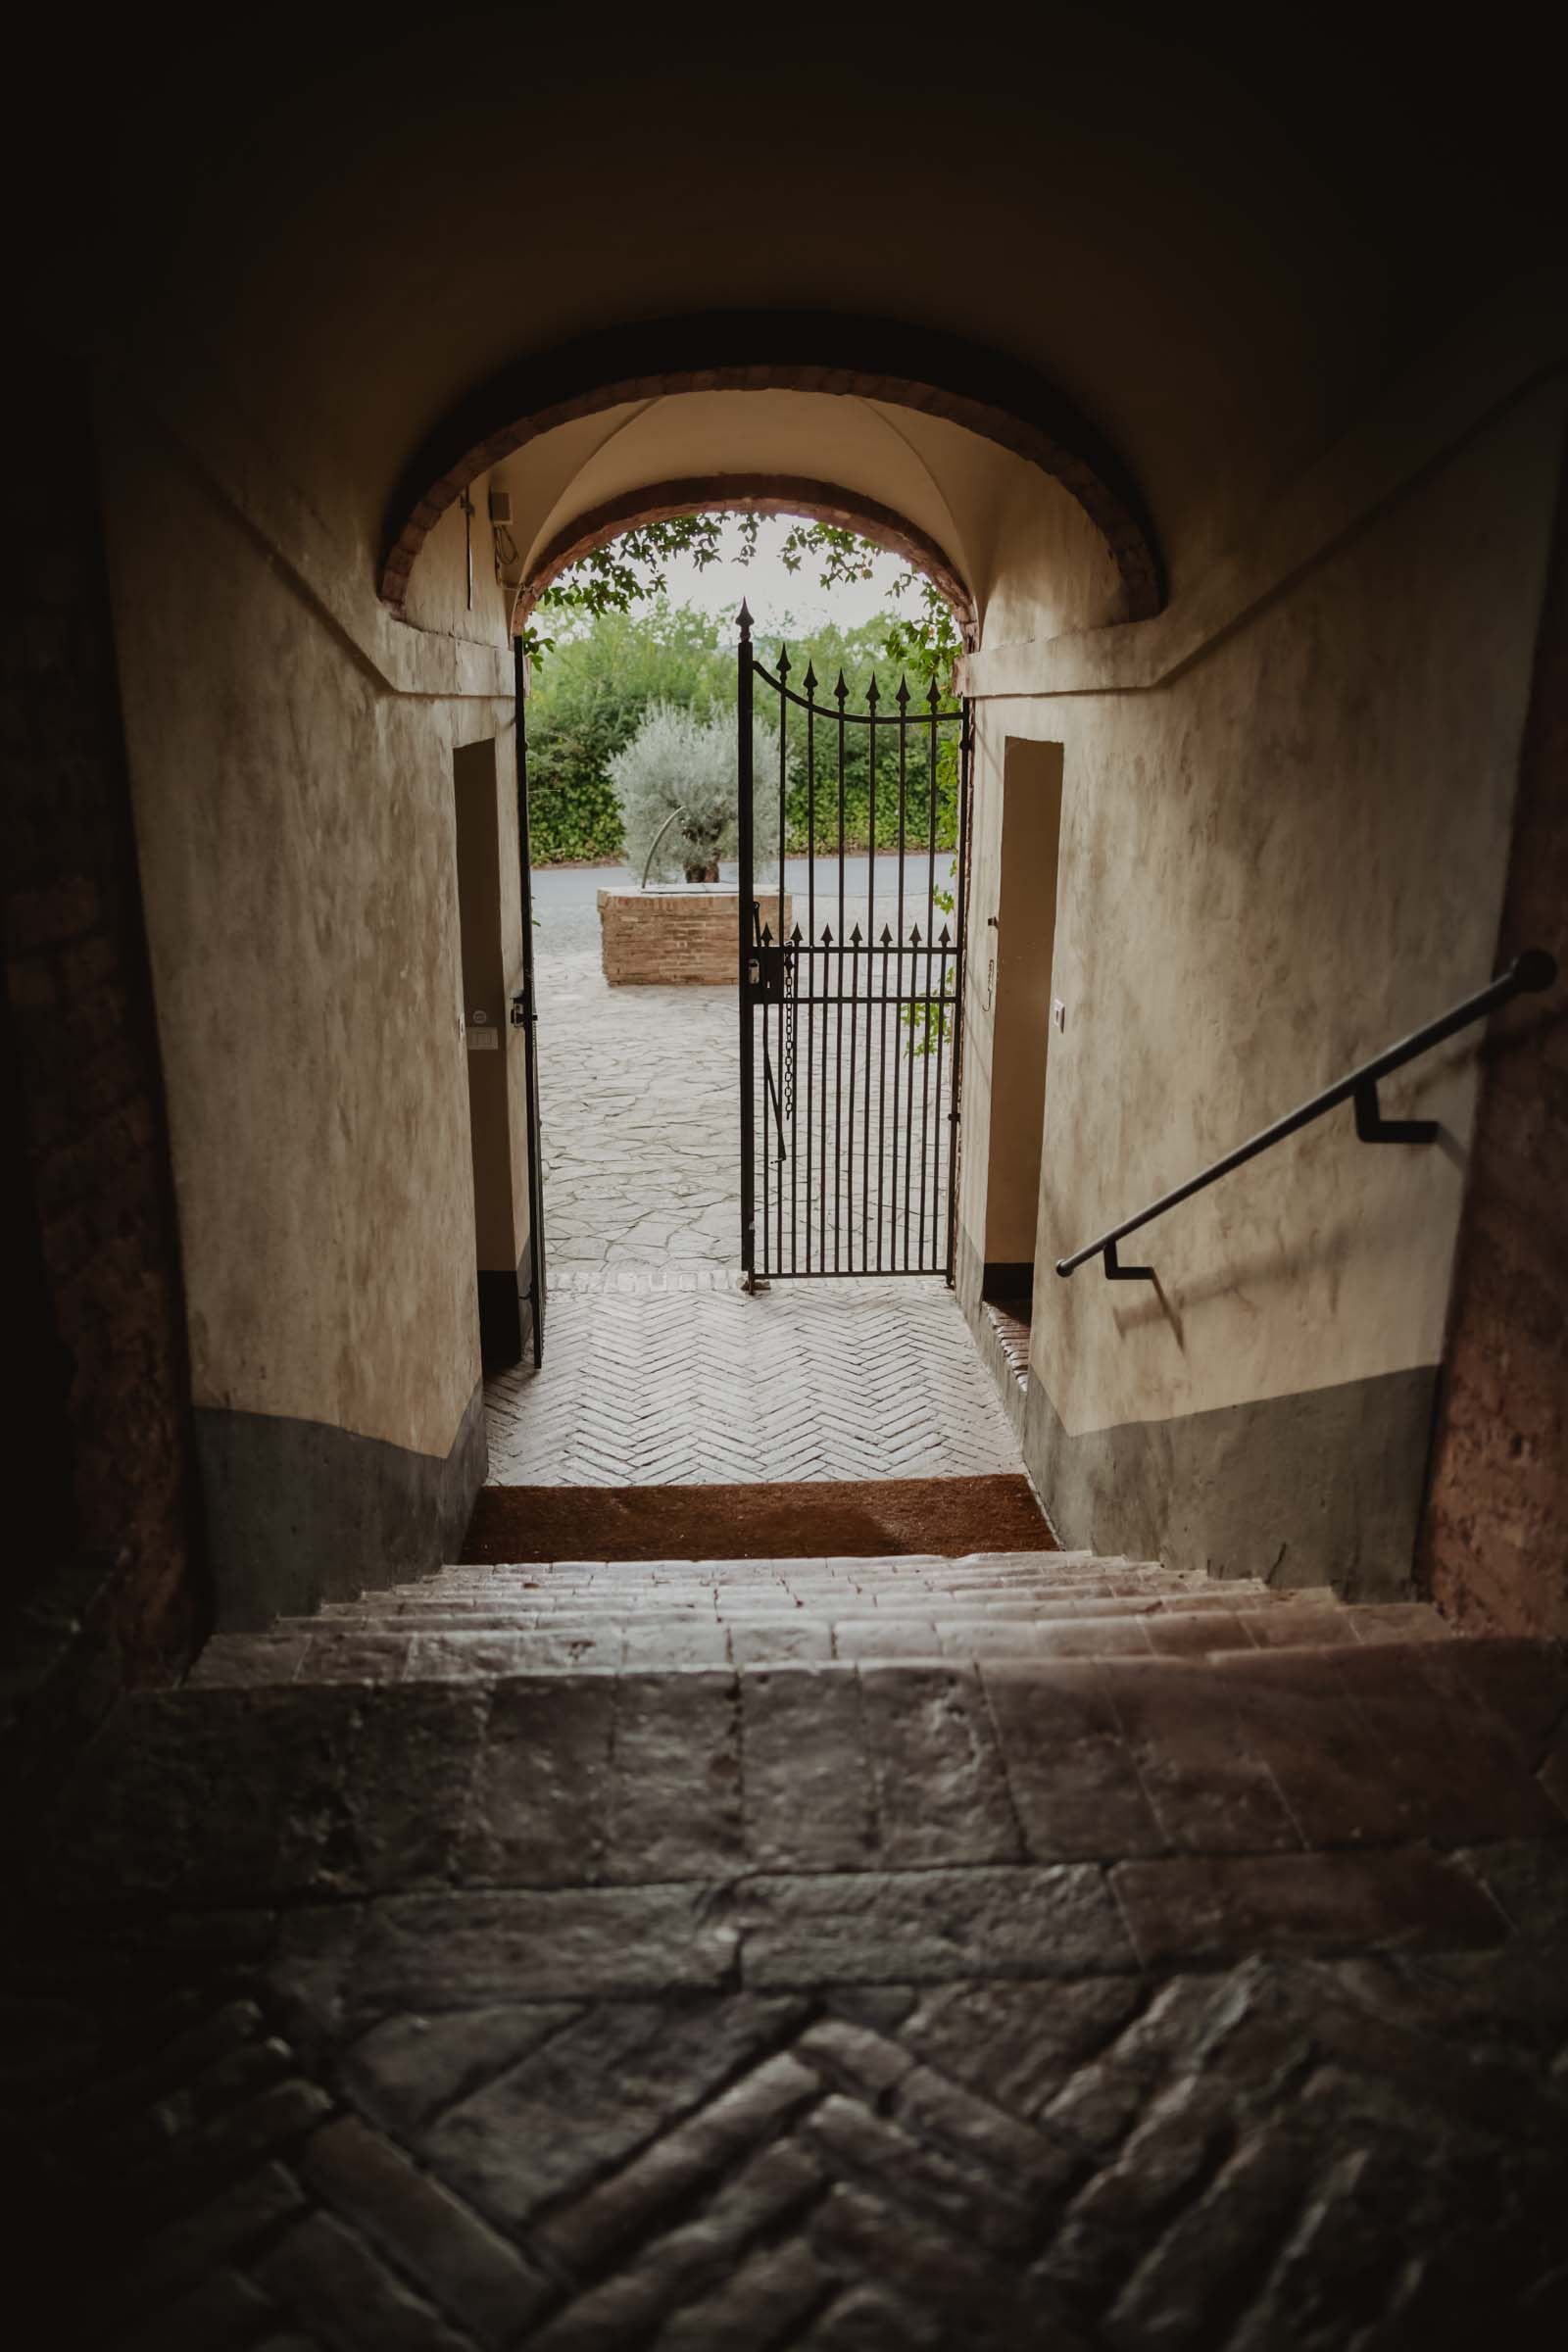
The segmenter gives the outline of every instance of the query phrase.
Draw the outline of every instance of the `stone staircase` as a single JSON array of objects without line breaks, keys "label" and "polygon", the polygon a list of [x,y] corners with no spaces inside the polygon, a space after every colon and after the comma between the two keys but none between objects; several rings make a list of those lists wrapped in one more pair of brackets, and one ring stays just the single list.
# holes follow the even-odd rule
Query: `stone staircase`
[{"label": "stone staircase", "polygon": [[344,2352],[567,2352],[657,2343],[662,2352],[1024,2352],[1323,2351],[1479,2341],[1536,2342],[1543,2295],[1560,2301],[1562,2159],[1568,2144],[1568,1656],[1550,1644],[1457,1637],[1424,1606],[1363,1606],[1078,1553],[469,1567],[209,1645],[187,1687],[128,1696],[96,1734],[42,1827],[10,2019],[30,2084],[28,2162],[73,2211],[120,2217],[127,2265],[93,2264],[100,2352],[320,2344]]},{"label": "stone staircase", "polygon": [[447,1567],[429,1579],[326,1606],[313,1618],[280,1619],[268,1633],[216,1636],[190,1677],[193,1688],[350,1682],[487,1681],[517,1675],[976,1661],[1221,1657],[1230,1654],[1447,1639],[1446,1623],[1425,1604],[1345,1605],[1328,1587],[1277,1592],[1249,1578],[1219,1583],[1203,1574],[1084,1553],[1034,1552],[917,1557],[738,1561],[562,1562],[544,1566]]}]

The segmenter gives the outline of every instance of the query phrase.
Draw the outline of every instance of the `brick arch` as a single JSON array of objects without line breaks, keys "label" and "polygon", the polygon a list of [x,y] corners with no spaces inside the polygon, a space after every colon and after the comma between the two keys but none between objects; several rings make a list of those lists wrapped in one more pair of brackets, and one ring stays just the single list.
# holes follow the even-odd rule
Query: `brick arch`
[{"label": "brick arch", "polygon": [[559,531],[527,570],[516,608],[516,621],[524,619],[552,581],[575,562],[640,524],[712,511],[798,514],[838,525],[898,555],[936,583],[962,632],[974,619],[973,597],[956,563],[936,541],[894,511],[848,488],[807,477],[763,474],[720,474],[660,482],[589,510]]},{"label": "brick arch", "polygon": [[864,399],[944,417],[1034,464],[1070,493],[1100,531],[1121,576],[1128,619],[1149,618],[1164,601],[1156,547],[1127,473],[1095,431],[1046,380],[1015,361],[949,336],[900,324],[819,313],[735,312],[642,323],[588,337],[518,363],[469,395],[434,432],[411,462],[391,505],[378,593],[401,613],[413,565],[430,530],[473,480],[537,436],[615,406],[688,392],[793,390]]}]

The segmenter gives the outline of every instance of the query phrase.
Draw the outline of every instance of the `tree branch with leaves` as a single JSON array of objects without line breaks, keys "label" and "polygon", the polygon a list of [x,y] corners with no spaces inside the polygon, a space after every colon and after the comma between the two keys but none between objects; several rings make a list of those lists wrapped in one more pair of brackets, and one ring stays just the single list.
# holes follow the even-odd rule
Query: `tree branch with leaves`
[{"label": "tree branch with leaves", "polygon": [[[725,559],[747,566],[757,552],[760,516],[755,511],[720,509],[635,525],[602,548],[586,553],[544,591],[521,634],[524,651],[534,661],[543,661],[558,645],[547,624],[554,615],[630,612],[638,603],[666,592],[666,565],[673,557],[688,557],[700,570]],[[910,610],[890,619],[883,650],[888,662],[946,687],[963,648],[951,607],[935,581],[909,564],[890,584],[890,594]],[[779,554],[791,573],[813,562],[822,589],[869,580],[881,549],[845,527],[806,517],[792,520]],[[740,548],[726,559],[722,533],[731,520],[739,528]]]}]

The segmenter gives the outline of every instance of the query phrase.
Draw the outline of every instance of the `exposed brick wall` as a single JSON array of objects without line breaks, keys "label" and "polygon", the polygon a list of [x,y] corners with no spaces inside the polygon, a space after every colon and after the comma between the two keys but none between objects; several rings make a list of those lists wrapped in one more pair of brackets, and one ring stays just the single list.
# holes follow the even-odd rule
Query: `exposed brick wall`
[{"label": "exposed brick wall", "polygon": [[1549,996],[1524,999],[1496,1018],[1489,1043],[1457,1265],[1420,1563],[1427,1587],[1446,1614],[1477,1629],[1568,1636],[1568,481],[1566,476],[1540,636],[1497,963],[1532,945],[1556,956],[1561,976]]},{"label": "exposed brick wall", "polygon": [[92,444],[85,399],[62,396],[49,413],[61,462],[38,455],[23,504],[23,552],[9,569],[3,704],[8,774],[0,821],[7,969],[5,1182],[8,1236],[27,1268],[21,1325],[24,1460],[8,1506],[23,1530],[0,1598],[20,1652],[15,1693],[34,1749],[99,1709],[120,1687],[167,1679],[189,1659],[204,1627],[204,1599],[195,1536],[188,1369],[164,1110],[133,842],[96,486],[80,454]]},{"label": "exposed brick wall", "polygon": [[[737,898],[734,892],[601,889],[597,895],[601,923],[603,971],[609,984],[735,984],[737,960]],[[761,923],[780,936],[777,894],[759,896]],[[783,918],[786,931],[793,919],[793,899],[786,893]]]}]

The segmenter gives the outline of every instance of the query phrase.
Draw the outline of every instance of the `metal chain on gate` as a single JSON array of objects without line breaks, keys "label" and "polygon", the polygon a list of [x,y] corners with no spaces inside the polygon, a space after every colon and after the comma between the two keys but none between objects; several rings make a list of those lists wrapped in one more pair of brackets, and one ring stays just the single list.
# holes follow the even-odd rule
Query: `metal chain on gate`
[{"label": "metal chain on gate", "polygon": [[783,1118],[789,1119],[793,1116],[795,1103],[797,1007],[796,982],[798,958],[793,944],[784,944],[781,949],[782,974],[785,1007],[785,1028],[783,1073]]}]

